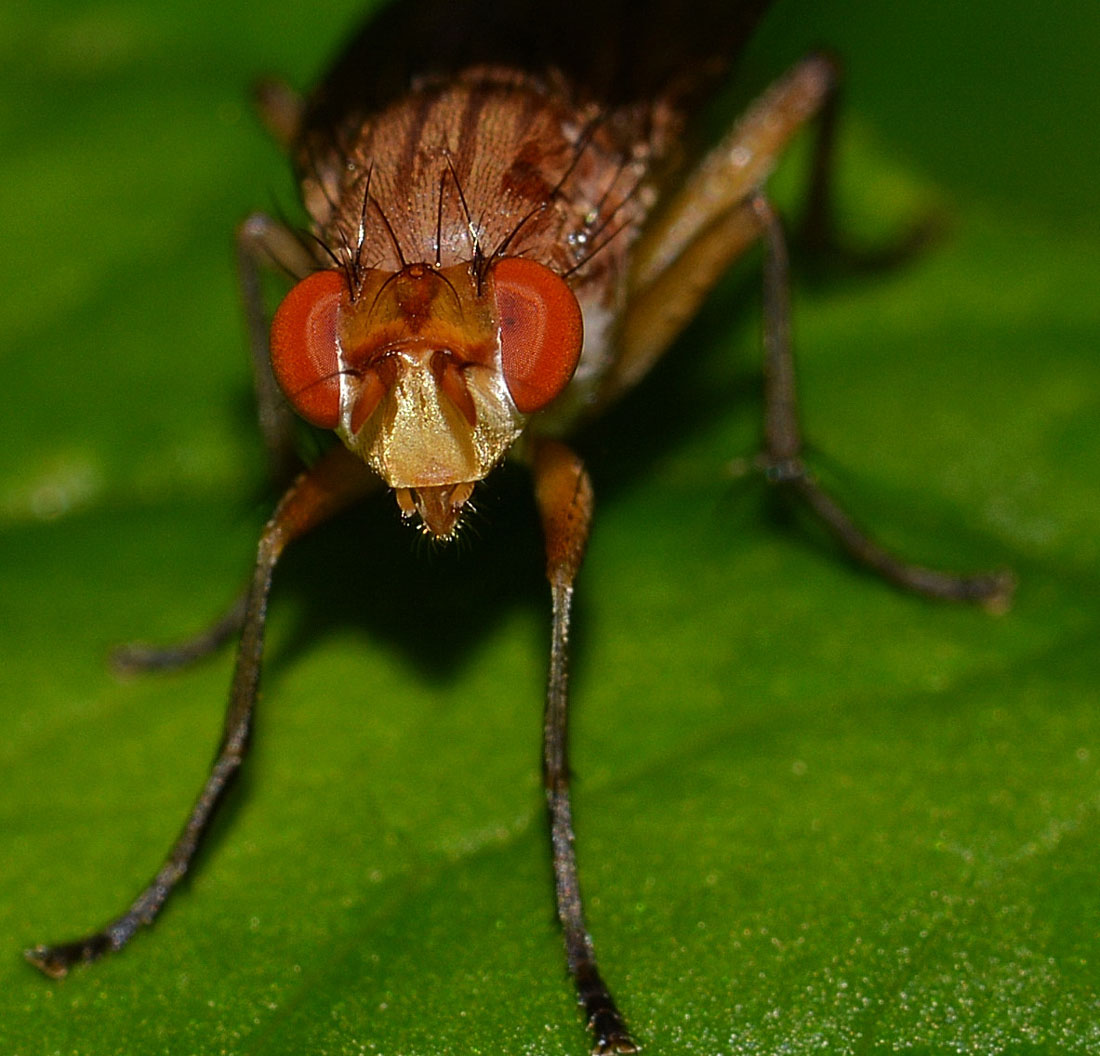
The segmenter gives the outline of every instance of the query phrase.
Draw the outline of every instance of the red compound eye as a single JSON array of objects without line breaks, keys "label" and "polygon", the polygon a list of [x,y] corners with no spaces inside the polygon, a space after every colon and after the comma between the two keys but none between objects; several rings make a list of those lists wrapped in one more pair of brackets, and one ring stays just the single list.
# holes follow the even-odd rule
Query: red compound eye
[{"label": "red compound eye", "polygon": [[271,358],[274,375],[287,398],[298,413],[313,425],[333,430],[339,422],[340,400],[337,326],[340,302],[347,289],[342,272],[328,270],[314,273],[297,283],[285,297],[275,315],[271,330]]},{"label": "red compound eye", "polygon": [[504,258],[492,270],[493,294],[500,333],[504,379],[517,408],[521,413],[530,414],[546,406],[566,387],[576,368],[583,342],[582,314],[573,292],[561,277],[540,263],[522,258]]}]

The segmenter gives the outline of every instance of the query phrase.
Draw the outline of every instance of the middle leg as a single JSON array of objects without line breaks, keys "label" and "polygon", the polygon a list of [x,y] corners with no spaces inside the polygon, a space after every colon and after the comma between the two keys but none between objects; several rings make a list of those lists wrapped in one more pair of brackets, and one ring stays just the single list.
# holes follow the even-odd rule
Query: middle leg
[{"label": "middle leg", "polygon": [[757,193],[750,204],[759,224],[764,248],[764,379],[765,383],[764,448],[759,459],[767,480],[796,494],[820,520],[850,556],[895,585],[926,596],[945,600],[978,602],[996,611],[1008,605],[1016,582],[1013,574],[1005,572],[956,575],[903,561],[870,538],[812,476],[802,458],[803,443],[797,404],[795,364],[791,341],[789,261],[782,226],[765,194]]}]

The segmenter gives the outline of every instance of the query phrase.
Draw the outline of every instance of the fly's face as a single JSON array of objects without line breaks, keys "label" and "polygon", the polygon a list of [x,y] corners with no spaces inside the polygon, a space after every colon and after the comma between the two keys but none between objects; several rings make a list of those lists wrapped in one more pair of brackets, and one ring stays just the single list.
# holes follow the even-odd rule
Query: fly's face
[{"label": "fly's face", "polygon": [[394,491],[403,515],[418,514],[426,530],[441,539],[452,535],[473,488],[501,460],[523,430],[529,417],[547,405],[567,386],[581,355],[583,327],[580,308],[566,281],[549,268],[528,258],[506,257],[479,266],[472,262],[442,268],[417,262],[395,271],[372,269],[353,276],[340,269],[316,272],[299,282],[284,299],[272,326],[272,363],[277,380],[294,408],[313,425],[334,430],[349,450],[361,457]]}]

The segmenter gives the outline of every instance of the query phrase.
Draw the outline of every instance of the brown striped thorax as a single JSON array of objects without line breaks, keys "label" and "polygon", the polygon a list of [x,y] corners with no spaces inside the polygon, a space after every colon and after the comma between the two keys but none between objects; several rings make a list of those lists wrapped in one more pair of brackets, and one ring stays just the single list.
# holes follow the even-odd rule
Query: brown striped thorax
[{"label": "brown striped thorax", "polygon": [[[272,327],[272,360],[276,377],[295,409],[313,424],[332,430],[392,488],[405,515],[417,512],[429,532],[450,536],[475,483],[485,477],[529,426],[536,432],[561,432],[594,403],[611,355],[615,321],[623,301],[628,251],[654,197],[644,180],[658,144],[654,114],[620,113],[572,102],[563,85],[500,67],[480,66],[442,82],[424,81],[394,104],[373,115],[351,115],[335,133],[303,131],[298,152],[304,200],[329,267],[302,280],[283,301]],[[638,138],[643,117],[650,136]]]}]

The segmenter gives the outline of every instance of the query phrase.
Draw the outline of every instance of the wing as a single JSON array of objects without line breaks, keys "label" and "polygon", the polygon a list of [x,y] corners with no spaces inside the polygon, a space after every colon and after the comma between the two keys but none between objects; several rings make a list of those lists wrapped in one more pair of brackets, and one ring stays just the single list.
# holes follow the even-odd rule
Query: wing
[{"label": "wing", "polygon": [[549,4],[532,0],[507,0],[501,4],[477,0],[394,0],[361,28],[310,101],[303,126],[317,132],[340,127],[349,116],[373,113],[406,92],[414,78],[445,77],[474,64],[508,65],[530,73],[564,74],[578,98],[616,107],[662,100],[680,110],[690,110],[696,96],[731,68],[770,0],[564,0]]}]

